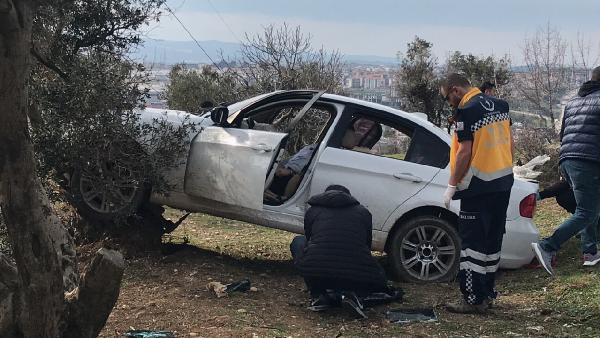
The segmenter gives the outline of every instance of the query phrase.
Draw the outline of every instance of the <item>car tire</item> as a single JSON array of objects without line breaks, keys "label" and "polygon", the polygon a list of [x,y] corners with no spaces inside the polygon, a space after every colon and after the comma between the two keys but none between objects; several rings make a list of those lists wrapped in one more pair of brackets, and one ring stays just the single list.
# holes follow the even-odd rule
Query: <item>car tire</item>
[{"label": "car tire", "polygon": [[96,227],[105,227],[113,225],[115,221],[128,216],[137,212],[141,205],[148,200],[150,188],[146,184],[133,178],[121,177],[119,184],[115,184],[115,175],[105,175],[103,171],[95,170],[95,168],[89,168],[85,170],[75,170],[72,175],[70,182],[71,200],[73,204],[84,219]]},{"label": "car tire", "polygon": [[411,282],[436,282],[452,280],[457,274],[460,258],[460,240],[457,230],[446,220],[432,216],[419,216],[404,223],[393,235],[391,244],[388,251],[390,256],[393,269],[397,277],[403,280]]}]

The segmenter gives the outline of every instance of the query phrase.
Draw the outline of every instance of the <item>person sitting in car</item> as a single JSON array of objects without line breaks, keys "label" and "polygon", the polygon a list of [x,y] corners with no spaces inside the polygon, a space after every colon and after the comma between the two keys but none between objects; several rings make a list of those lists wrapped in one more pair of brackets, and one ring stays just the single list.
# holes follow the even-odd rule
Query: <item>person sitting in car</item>
[{"label": "person sitting in car", "polygon": [[287,160],[280,163],[276,169],[273,181],[265,193],[266,196],[276,198],[286,195],[286,188],[291,179],[296,175],[300,175],[305,167],[310,161],[314,152],[317,148],[318,144],[311,144],[302,148],[295,154]]},{"label": "person sitting in car", "polygon": [[354,293],[354,296],[342,300],[349,303],[352,307],[362,309],[358,296],[376,292],[384,292],[389,291],[384,271],[371,255],[372,235],[372,217],[370,212],[353,197],[348,189],[340,185],[331,185],[322,193],[311,197],[307,202],[310,206],[305,215],[304,222],[304,235],[296,236],[290,246],[294,264],[304,279],[313,300],[309,309],[317,311],[324,310],[336,304],[329,290],[334,290]]},{"label": "person sitting in car", "polygon": [[380,124],[369,119],[360,117],[362,118],[355,118],[352,123],[342,141],[342,148],[361,152],[370,153],[373,147],[380,139],[382,135],[382,128]]},{"label": "person sitting in car", "polygon": [[[274,179],[265,193],[266,198],[277,200],[282,198],[289,198],[299,183],[303,171],[310,161],[314,152],[318,146],[317,144],[311,144],[302,148],[295,154],[287,160],[280,163],[276,169]],[[342,140],[342,148],[357,151],[366,152],[370,152],[370,148],[378,141],[381,136],[381,126],[370,120],[362,118],[358,118],[348,128]],[[289,181],[293,181],[291,185]]]}]

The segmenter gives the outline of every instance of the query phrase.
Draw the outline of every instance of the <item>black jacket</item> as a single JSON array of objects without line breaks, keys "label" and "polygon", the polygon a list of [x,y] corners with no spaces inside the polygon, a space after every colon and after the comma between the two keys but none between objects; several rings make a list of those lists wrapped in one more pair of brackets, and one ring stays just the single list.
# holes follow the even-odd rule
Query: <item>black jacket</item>
[{"label": "black jacket", "polygon": [[588,81],[582,85],[577,96],[570,101],[565,107],[561,133],[561,147],[559,157],[560,162],[566,159],[586,160],[600,163],[600,81]]},{"label": "black jacket", "polygon": [[302,276],[312,278],[335,278],[358,283],[365,283],[382,286],[386,286],[386,278],[383,270],[371,255],[372,227],[372,217],[369,211],[364,207],[352,196],[343,192],[333,190],[311,197],[308,202],[310,207],[306,213],[304,223],[305,235],[307,239],[307,244],[304,255],[299,259],[297,266]]},{"label": "black jacket", "polygon": [[554,197],[559,205],[568,212],[573,214],[575,211],[577,206],[573,191],[565,179],[560,181],[548,187],[544,190],[539,192],[540,198],[542,200],[550,197]]}]

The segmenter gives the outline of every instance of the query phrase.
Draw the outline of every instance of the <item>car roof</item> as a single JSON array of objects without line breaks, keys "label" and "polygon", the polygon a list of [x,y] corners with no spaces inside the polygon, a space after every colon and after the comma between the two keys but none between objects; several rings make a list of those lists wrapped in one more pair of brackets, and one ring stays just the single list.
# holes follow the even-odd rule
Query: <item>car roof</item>
[{"label": "car roof", "polygon": [[[366,101],[341,95],[325,93],[321,96],[320,100],[324,100],[357,105],[377,110],[383,111],[402,117],[426,129],[435,135],[439,137],[445,142],[449,144],[450,142],[450,135],[444,130],[436,126],[432,123],[422,118],[415,114],[407,112],[384,105]],[[240,109],[243,109],[244,107],[276,94],[291,93],[297,92],[300,93],[312,92],[317,93],[320,91],[308,89],[303,89],[301,90],[277,90],[269,93],[265,93],[233,104],[229,106],[230,110],[233,107]]]}]

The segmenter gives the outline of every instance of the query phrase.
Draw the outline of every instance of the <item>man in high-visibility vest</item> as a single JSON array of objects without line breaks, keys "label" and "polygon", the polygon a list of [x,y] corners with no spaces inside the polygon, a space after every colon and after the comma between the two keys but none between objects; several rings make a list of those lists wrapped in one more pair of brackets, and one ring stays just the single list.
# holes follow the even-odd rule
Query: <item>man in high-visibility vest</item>
[{"label": "man in high-visibility vest", "polygon": [[444,197],[445,204],[448,208],[452,199],[460,199],[459,232],[461,243],[460,267],[458,276],[463,297],[458,303],[446,306],[449,311],[459,313],[485,313],[497,296],[494,289],[496,272],[498,267],[511,189],[514,181],[512,169],[513,163],[513,143],[508,102],[485,95],[460,74],[449,74],[440,88],[440,93],[451,106],[456,109],[453,116],[454,132],[452,139],[450,158],[451,174]]}]

